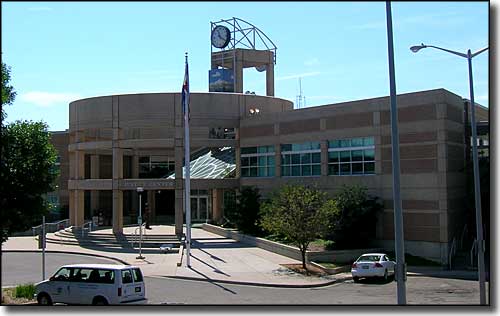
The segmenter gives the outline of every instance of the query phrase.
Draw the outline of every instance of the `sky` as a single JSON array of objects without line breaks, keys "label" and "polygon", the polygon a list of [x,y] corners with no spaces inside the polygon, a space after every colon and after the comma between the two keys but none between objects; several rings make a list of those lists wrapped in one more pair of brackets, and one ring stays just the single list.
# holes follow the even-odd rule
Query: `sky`
[{"label": "sky", "polygon": [[[185,51],[189,54],[190,92],[208,92],[208,73],[210,66],[210,23],[235,17],[253,24],[267,35],[277,47],[275,71],[275,96],[296,102],[299,91],[299,77],[306,107],[385,96],[389,95],[388,59],[385,2],[12,2],[2,1],[2,61],[11,67],[11,82],[17,93],[14,104],[6,107],[7,123],[22,119],[47,122],[51,131],[68,129],[68,103],[81,98],[117,94],[163,92],[180,92],[184,75]],[[431,48],[412,53],[408,47],[422,43],[466,53],[468,48],[474,52],[489,45],[489,2],[392,2],[394,41],[397,94],[442,88],[469,99],[467,59]],[[489,107],[489,50],[473,58],[474,94],[477,103]],[[265,73],[248,68],[244,72],[244,91],[254,91],[259,95],[265,95]]]}]

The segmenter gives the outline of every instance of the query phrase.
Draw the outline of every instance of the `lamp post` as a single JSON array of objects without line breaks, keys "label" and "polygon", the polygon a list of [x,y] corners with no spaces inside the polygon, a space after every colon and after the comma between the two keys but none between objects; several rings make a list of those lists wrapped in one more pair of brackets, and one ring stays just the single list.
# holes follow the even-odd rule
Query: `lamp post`
[{"label": "lamp post", "polygon": [[431,45],[427,45],[423,44],[410,47],[410,50],[415,53],[424,48],[433,48],[454,54],[467,59],[468,63],[469,82],[471,113],[471,124],[473,148],[473,166],[474,180],[475,198],[476,220],[476,231],[478,247],[478,272],[480,292],[480,305],[486,305],[485,288],[485,272],[484,257],[485,245],[483,236],[482,221],[481,200],[479,176],[479,170],[477,144],[477,131],[475,115],[475,107],[473,86],[472,63],[472,58],[480,54],[488,49],[488,46],[473,53],[472,54],[470,48],[466,54]]},{"label": "lamp post", "polygon": [[139,195],[139,213],[138,222],[140,231],[139,250],[139,256],[135,258],[137,259],[144,259],[146,258],[142,256],[142,201],[141,196],[142,198],[143,187],[137,187],[137,191]]},{"label": "lamp post", "polygon": [[396,261],[395,276],[397,283],[397,301],[398,305],[406,305],[406,268],[404,252],[403,212],[400,190],[400,164],[399,141],[397,102],[395,74],[393,38],[391,2],[386,0],[386,16],[388,44],[388,57],[390,89],[390,111],[392,155],[393,198],[394,220],[395,247]]}]

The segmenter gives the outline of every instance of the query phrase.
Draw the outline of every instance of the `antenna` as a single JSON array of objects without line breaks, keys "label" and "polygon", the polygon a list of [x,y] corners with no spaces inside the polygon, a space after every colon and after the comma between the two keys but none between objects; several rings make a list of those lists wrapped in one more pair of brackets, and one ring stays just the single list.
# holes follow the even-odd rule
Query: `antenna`
[{"label": "antenna", "polygon": [[299,95],[297,95],[296,100],[296,109],[298,109],[302,108],[306,106],[305,103],[305,96],[302,95],[301,78],[300,76],[299,79]]}]

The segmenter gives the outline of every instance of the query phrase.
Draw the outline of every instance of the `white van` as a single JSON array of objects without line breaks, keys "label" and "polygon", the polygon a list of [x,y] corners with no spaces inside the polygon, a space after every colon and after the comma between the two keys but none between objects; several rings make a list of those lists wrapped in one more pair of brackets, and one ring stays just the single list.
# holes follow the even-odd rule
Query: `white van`
[{"label": "white van", "polygon": [[48,280],[35,284],[36,290],[35,295],[39,305],[51,305],[55,303],[93,305],[124,304],[144,304],[148,301],[145,297],[145,286],[142,273],[139,267],[127,265],[101,264],[74,264],[60,267],[56,273]]}]

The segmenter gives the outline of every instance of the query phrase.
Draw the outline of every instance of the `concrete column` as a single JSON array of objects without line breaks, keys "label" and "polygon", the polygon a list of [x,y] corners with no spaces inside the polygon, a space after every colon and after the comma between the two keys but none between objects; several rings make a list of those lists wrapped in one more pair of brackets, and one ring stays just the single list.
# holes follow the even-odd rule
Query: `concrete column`
[{"label": "concrete column", "polygon": [[132,157],[132,178],[134,179],[138,179],[139,177],[139,156],[135,151]]},{"label": "concrete column", "polygon": [[321,176],[328,176],[328,144],[326,140],[322,140],[324,141],[321,141]]},{"label": "concrete column", "polygon": [[[91,179],[99,179],[99,172],[100,168],[99,159],[99,155],[91,155]],[[92,190],[91,193],[91,216],[95,214],[92,213],[99,208],[99,190]]]},{"label": "concrete column", "polygon": [[222,215],[223,209],[223,190],[221,189],[213,189],[212,192],[212,198],[213,196],[212,203],[212,211],[213,209],[212,215],[213,213],[212,218],[216,223],[222,218],[223,214]]},{"label": "concrete column", "polygon": [[266,95],[269,96],[274,96],[274,61],[273,63],[272,59],[270,63],[266,65]]},{"label": "concrete column", "polygon": [[73,205],[75,221],[73,226],[82,226],[84,221],[84,209],[85,205],[83,195],[84,197],[84,191],[82,190],[73,190]]},{"label": "concrete column", "polygon": [[150,221],[150,225],[152,222],[156,215],[156,198],[155,200],[157,190],[151,190],[149,191],[148,192],[148,202]]},{"label": "concrete column", "polygon": [[113,190],[113,218],[112,222],[113,228],[113,234],[117,235],[122,234],[123,234],[123,192],[120,190]]},{"label": "concrete column", "polygon": [[275,177],[281,177],[281,146],[279,143],[274,145],[275,149]]},{"label": "concrete column", "polygon": [[123,179],[123,149],[114,146],[113,150],[113,154],[112,158],[113,162],[113,218],[113,234],[123,234],[123,192],[118,189],[118,184],[121,179]]},{"label": "concrete column", "polygon": [[241,55],[237,51],[235,58],[235,69],[234,67],[235,75],[235,92],[238,93],[243,93],[243,59]]},{"label": "concrete column", "polygon": [[[69,212],[70,220],[70,224],[74,226],[79,226],[83,225],[84,215],[84,201],[83,197],[85,191],[76,189],[78,190],[73,190],[70,194],[70,208]],[[74,152],[73,177],[76,180],[80,180],[84,179],[85,171],[85,165],[84,152],[78,150]]]}]

